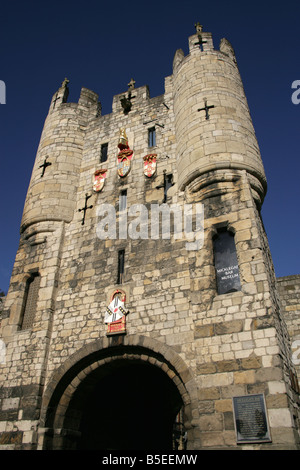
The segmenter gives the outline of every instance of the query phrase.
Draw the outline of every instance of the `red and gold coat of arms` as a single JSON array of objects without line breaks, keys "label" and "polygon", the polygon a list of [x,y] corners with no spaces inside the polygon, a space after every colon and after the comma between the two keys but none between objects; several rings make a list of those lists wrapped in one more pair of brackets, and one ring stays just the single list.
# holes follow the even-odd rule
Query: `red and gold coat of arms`
[{"label": "red and gold coat of arms", "polygon": [[95,192],[99,192],[103,189],[105,181],[105,179],[107,175],[107,170],[102,169],[95,171],[94,178],[93,191]]},{"label": "red and gold coat of arms", "polygon": [[157,154],[148,154],[143,158],[144,160],[144,175],[148,177],[152,177],[155,173],[156,172],[157,160]]},{"label": "red and gold coat of arms", "polygon": [[120,177],[124,177],[127,176],[130,170],[131,166],[131,160],[133,155],[133,151],[129,148],[127,148],[120,151],[117,158],[118,160],[117,172]]}]

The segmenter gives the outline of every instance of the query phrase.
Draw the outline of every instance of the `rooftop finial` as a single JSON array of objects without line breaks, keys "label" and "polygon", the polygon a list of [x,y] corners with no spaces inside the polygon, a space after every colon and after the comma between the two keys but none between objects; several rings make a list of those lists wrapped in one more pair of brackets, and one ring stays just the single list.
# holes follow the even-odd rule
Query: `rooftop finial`
[{"label": "rooftop finial", "polygon": [[203,41],[202,36],[203,27],[198,21],[196,24],[195,22],[196,34],[197,32],[198,42],[194,44],[197,45],[199,45],[200,49],[203,50],[203,44],[207,43],[207,41]]},{"label": "rooftop finial", "polygon": [[135,88],[135,81],[132,77],[130,81],[128,84],[129,90],[131,90]]},{"label": "rooftop finial", "polygon": [[64,81],[63,81],[61,86],[65,88],[66,86],[67,88],[67,86],[69,82],[70,81],[66,78],[65,77]]},{"label": "rooftop finial", "polygon": [[203,31],[203,26],[198,22],[196,23],[195,24],[196,32],[197,34],[201,34]]}]

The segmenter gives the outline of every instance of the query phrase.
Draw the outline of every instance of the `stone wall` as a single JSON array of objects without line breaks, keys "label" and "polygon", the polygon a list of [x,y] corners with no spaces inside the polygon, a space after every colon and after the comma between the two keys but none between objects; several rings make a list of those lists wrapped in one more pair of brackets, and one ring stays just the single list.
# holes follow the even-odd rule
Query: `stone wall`
[{"label": "stone wall", "polygon": [[290,338],[294,364],[297,372],[299,385],[300,383],[300,275],[293,275],[277,278],[278,293],[279,295],[281,310],[286,323]]}]

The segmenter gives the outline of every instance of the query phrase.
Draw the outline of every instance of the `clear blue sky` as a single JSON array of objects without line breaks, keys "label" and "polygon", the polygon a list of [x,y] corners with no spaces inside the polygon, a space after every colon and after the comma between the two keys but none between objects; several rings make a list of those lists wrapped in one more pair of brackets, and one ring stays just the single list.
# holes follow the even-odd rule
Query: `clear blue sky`
[{"label": "clear blue sky", "polygon": [[1,2],[1,46],[0,79],[6,83],[6,105],[0,105],[1,206],[0,271],[0,288],[7,292],[10,277],[19,240],[19,230],[25,198],[40,137],[51,99],[65,77],[70,80],[69,102],[77,102],[81,87],[86,87],[98,93],[105,114],[111,112],[113,95],[126,91],[130,78],[134,77],[137,87],[149,84],[151,97],[164,93],[164,78],[172,73],[172,64],[175,51],[181,47],[187,54],[189,36],[195,33],[194,23],[198,21],[213,34],[215,48],[219,47],[220,38],[225,37],[232,43],[235,50],[262,156],[268,181],[268,192],[262,211],[277,276],[282,276],[300,273],[299,260],[299,241],[300,225],[299,216],[300,176],[299,139],[300,105],[294,105],[291,100],[293,81],[300,80],[299,40],[300,24],[300,2],[242,1],[154,0],[150,2],[98,1],[72,2],[54,1],[27,1]]}]

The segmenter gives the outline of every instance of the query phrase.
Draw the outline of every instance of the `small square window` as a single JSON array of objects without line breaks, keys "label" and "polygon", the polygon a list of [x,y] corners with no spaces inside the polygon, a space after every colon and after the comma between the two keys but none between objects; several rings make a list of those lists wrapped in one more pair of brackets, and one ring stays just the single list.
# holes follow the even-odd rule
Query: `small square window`
[{"label": "small square window", "polygon": [[148,129],[148,145],[149,147],[153,147],[156,146],[156,131],[155,127],[151,127],[153,128]]}]

